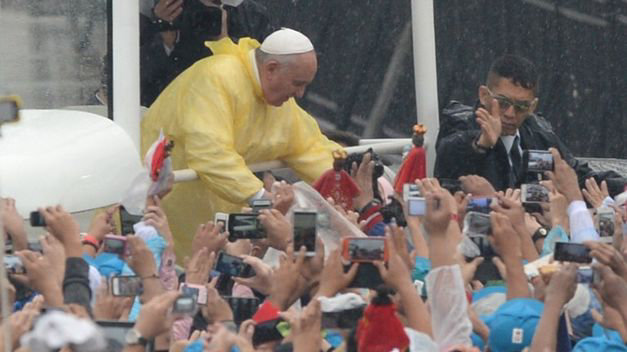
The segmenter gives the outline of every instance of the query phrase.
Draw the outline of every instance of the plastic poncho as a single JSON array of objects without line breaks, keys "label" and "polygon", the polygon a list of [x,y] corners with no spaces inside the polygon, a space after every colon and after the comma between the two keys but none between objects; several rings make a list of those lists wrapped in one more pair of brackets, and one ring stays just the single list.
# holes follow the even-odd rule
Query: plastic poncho
[{"label": "plastic poncho", "polygon": [[185,71],[166,88],[145,115],[141,125],[141,151],[143,156],[162,130],[167,138],[174,141],[176,146],[171,156],[174,170],[190,168],[198,172],[199,180],[176,184],[171,194],[166,197],[163,204],[176,241],[176,252],[179,259],[190,252],[191,241],[198,225],[212,219],[215,212],[236,212],[263,187],[262,182],[253,175],[246,165],[276,159],[282,160],[304,180],[311,184],[333,165],[332,151],[341,148],[323,136],[314,118],[298,106],[293,97],[278,108],[266,103],[254,70],[252,50],[260,46],[257,41],[247,38],[240,39],[239,44],[235,44],[228,38],[216,42],[206,43],[215,55],[199,61]]}]

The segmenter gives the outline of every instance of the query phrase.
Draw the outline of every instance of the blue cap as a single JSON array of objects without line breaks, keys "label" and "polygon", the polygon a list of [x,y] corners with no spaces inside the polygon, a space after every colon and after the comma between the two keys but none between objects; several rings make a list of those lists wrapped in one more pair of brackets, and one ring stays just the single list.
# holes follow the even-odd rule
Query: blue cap
[{"label": "blue cap", "polygon": [[536,327],[541,317],[543,310],[543,303],[535,299],[523,298],[518,298],[507,301],[496,310],[495,313],[484,320],[490,329],[490,336],[488,341],[488,345],[491,351],[498,352],[520,351],[531,344]]},{"label": "blue cap", "polygon": [[499,293],[506,294],[507,290],[505,286],[500,285],[497,285],[493,286],[488,286],[480,289],[480,290],[472,292],[472,302],[474,303],[478,301],[495,293]]},{"label": "blue cap", "polygon": [[604,337],[590,337],[583,339],[577,343],[572,351],[575,352],[590,352],[594,351],[615,352],[620,352],[627,351],[627,347],[621,342],[621,343],[608,339]]}]

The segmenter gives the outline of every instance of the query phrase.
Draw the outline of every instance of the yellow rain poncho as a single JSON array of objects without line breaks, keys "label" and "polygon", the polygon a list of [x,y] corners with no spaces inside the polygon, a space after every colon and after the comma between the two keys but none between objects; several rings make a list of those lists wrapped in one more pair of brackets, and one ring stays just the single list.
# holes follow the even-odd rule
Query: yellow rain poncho
[{"label": "yellow rain poncho", "polygon": [[260,46],[257,41],[245,38],[234,44],[229,38],[207,44],[215,55],[199,61],[185,71],[166,88],[147,112],[141,124],[141,151],[143,156],[162,130],[167,137],[175,142],[172,158],[174,170],[190,168],[198,172],[199,180],[176,184],[172,192],[163,203],[170,225],[175,237],[177,257],[179,261],[190,252],[191,241],[199,224],[212,220],[215,212],[237,212],[264,186],[245,165],[278,159],[284,161],[304,180],[311,183],[333,165],[332,151],[340,147],[322,135],[314,118],[298,106],[293,97],[279,107],[270,106],[265,102],[260,84],[256,78],[250,51]]}]

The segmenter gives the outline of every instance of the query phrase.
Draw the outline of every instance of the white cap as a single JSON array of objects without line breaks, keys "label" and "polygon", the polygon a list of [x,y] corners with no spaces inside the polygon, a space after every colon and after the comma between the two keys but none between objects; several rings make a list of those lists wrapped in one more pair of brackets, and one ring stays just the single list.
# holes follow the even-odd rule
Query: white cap
[{"label": "white cap", "polygon": [[314,50],[314,47],[310,40],[303,34],[297,31],[287,28],[283,28],[276,31],[269,35],[263,42],[260,48],[264,53],[275,55],[286,55],[306,53]]}]

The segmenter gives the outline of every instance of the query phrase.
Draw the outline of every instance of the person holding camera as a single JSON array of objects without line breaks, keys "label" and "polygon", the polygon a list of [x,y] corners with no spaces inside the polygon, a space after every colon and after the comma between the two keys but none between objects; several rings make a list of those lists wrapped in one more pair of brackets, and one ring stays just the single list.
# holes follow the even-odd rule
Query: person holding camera
[{"label": "person holding camera", "polygon": [[227,38],[209,44],[214,55],[195,64],[174,80],[159,97],[146,114],[142,122],[142,154],[146,151],[161,131],[178,146],[172,153],[173,169],[194,169],[200,180],[176,185],[168,198],[164,200],[164,207],[172,224],[179,253],[188,253],[190,243],[188,236],[199,223],[205,223],[217,211],[228,213],[239,211],[249,200],[264,197],[272,200],[271,194],[263,189],[263,183],[247,168],[248,164],[281,159],[304,181],[313,182],[333,165],[332,151],[341,148],[322,135],[315,119],[297,105],[294,97],[302,97],[307,86],[313,79],[317,70],[317,60],[313,45],[305,35],[294,30],[284,28],[271,34],[261,45],[255,39],[243,38],[236,44]]},{"label": "person holding camera", "polygon": [[141,51],[141,105],[150,106],[170,82],[186,69],[199,60],[212,55],[211,50],[205,45],[205,41],[214,41],[228,36],[234,40],[245,37],[251,37],[261,41],[274,30],[265,7],[252,0],[159,0],[153,8],[151,20],[142,14]]},{"label": "person holding camera", "polygon": [[612,196],[622,192],[627,181],[615,172],[594,173],[587,164],[577,160],[554,132],[549,123],[541,115],[533,113],[538,105],[538,74],[533,63],[523,57],[512,55],[505,55],[492,62],[485,85],[481,85],[478,90],[479,100],[473,108],[453,100],[442,112],[440,130],[436,144],[437,154],[434,176],[444,179],[456,179],[461,176],[474,174],[486,178],[497,191],[519,186],[528,181],[522,156],[524,150],[540,150],[545,151],[552,147],[558,149],[563,158],[576,170],[581,188],[587,178],[593,177],[599,182],[605,179]]}]

